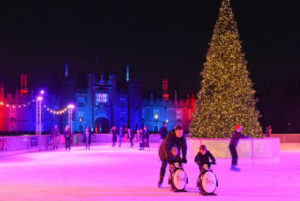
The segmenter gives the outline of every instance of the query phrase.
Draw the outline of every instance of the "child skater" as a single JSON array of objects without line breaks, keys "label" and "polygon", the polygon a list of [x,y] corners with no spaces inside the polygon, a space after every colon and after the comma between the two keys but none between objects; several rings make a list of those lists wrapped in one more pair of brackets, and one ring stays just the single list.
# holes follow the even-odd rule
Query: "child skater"
[{"label": "child skater", "polygon": [[216,161],[214,157],[211,153],[212,152],[208,151],[205,145],[201,145],[198,153],[195,158],[195,162],[197,163],[199,167],[200,173],[202,173],[203,169],[203,165],[207,165],[209,169],[211,165],[212,164],[216,164]]},{"label": "child skater", "polygon": [[[214,157],[211,153],[212,152],[208,151],[205,145],[201,145],[198,153],[196,156],[194,161],[198,164],[200,171],[200,175],[198,179],[197,186],[200,187],[201,194],[203,195],[207,195],[207,193],[203,188],[198,182],[199,182],[199,178],[201,178],[205,172],[205,168],[211,169],[210,168],[211,164],[216,164],[216,161]],[[215,195],[217,194],[211,193],[208,194],[211,195]],[[208,167],[205,167],[206,166]]]},{"label": "child skater", "polygon": [[[170,153],[169,166],[170,175],[168,183],[169,183],[170,185],[172,181],[171,181],[172,179],[171,175],[175,168],[180,168],[182,163],[182,160],[179,154],[178,148],[176,146],[172,146],[174,147],[171,147]],[[171,185],[171,189],[169,190],[173,191],[176,191],[176,189],[174,189],[173,190],[172,185]]]}]

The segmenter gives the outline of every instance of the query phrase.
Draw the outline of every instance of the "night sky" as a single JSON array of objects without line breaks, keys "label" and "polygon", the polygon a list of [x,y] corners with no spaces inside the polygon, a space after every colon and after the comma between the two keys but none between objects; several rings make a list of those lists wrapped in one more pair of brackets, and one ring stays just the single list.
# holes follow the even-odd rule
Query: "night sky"
[{"label": "night sky", "polygon": [[[63,75],[65,61],[68,61],[71,74],[78,77],[79,73],[86,72],[91,68],[98,73],[112,71],[121,72],[123,67],[128,63],[131,67],[131,76],[143,81],[145,90],[160,90],[162,78],[169,78],[171,90],[178,88],[183,92],[197,92],[200,87],[200,76],[209,42],[212,35],[221,0],[175,1],[96,1],[92,0],[78,1],[74,0],[57,2],[55,1],[22,1],[22,3],[11,2],[0,5],[0,80],[12,86],[19,74],[25,72],[34,85],[50,85],[55,77]],[[281,82],[286,80],[289,74],[299,73],[300,15],[300,0],[283,1],[255,0],[248,1],[232,0],[232,5],[246,56],[249,63],[248,67],[256,90],[261,91],[277,85],[273,82]]]}]

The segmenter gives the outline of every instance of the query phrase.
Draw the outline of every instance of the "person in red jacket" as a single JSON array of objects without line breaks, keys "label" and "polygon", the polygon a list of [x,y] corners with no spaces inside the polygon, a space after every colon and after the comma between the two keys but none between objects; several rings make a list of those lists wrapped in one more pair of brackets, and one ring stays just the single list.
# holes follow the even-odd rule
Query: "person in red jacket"
[{"label": "person in red jacket", "polygon": [[242,126],[238,125],[235,126],[235,131],[236,132],[232,133],[232,137],[230,141],[229,148],[232,157],[232,161],[231,170],[234,171],[240,171],[240,168],[237,168],[238,155],[236,149],[237,146],[240,139],[241,138],[248,138],[248,136],[246,136],[241,133],[242,129]]}]

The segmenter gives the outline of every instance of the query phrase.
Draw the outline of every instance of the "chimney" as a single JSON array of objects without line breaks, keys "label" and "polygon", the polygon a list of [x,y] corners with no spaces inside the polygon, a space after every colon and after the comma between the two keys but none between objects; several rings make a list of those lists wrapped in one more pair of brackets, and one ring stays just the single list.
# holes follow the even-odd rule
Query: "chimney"
[{"label": "chimney", "polygon": [[21,74],[20,77],[20,91],[16,93],[18,94],[19,92],[20,96],[24,96],[24,95],[28,97],[29,91],[28,93],[27,82],[27,75],[25,74]]},{"label": "chimney", "polygon": [[169,98],[168,85],[168,79],[163,79],[162,81],[163,95],[162,93],[163,100],[164,98],[167,102]]}]

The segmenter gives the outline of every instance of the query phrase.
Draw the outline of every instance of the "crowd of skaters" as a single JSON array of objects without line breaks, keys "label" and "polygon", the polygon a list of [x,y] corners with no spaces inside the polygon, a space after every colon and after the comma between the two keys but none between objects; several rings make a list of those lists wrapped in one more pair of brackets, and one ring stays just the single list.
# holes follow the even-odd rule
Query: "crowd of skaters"
[{"label": "crowd of skaters", "polygon": [[[122,126],[118,128],[115,126],[113,126],[110,131],[110,132],[112,135],[112,145],[114,148],[118,142],[118,146],[120,147],[122,146],[122,142],[125,136],[127,135],[127,138],[130,142],[130,147],[134,147],[134,143],[135,139],[137,139],[139,150],[143,150],[150,147],[149,143],[150,141],[150,134],[151,134],[149,129],[148,126],[144,126],[136,131],[136,133],[129,128],[123,128]],[[164,139],[167,135],[168,132],[166,128],[166,124],[164,121],[163,124],[159,132],[161,139]]]},{"label": "crowd of skaters", "polygon": [[[134,143],[136,138],[138,143],[139,150],[144,150],[145,148],[149,148],[150,135],[151,133],[148,127],[149,126],[144,126],[136,131],[137,132],[132,131],[132,129],[125,127],[124,129],[121,125],[118,129],[115,125],[110,130],[110,134],[112,134],[112,145],[114,148],[118,142],[118,144],[119,148],[120,146],[121,148],[123,139],[127,136],[127,140],[128,139],[130,143],[130,147],[134,147]],[[57,125],[54,125],[54,126],[51,132],[51,137],[50,141],[52,146],[52,149],[58,149],[58,145],[60,140],[60,135],[61,133]],[[85,145],[86,149],[90,149],[91,144],[92,140],[92,136],[94,136],[94,134],[91,130],[89,126],[88,125],[82,134],[83,136],[83,142]],[[65,140],[65,149],[67,150],[71,150],[71,146],[72,138],[73,136],[69,125],[67,125],[64,130],[63,133]],[[161,139],[164,139],[167,135],[168,132],[166,128],[166,124],[164,121],[163,124],[159,132]]]},{"label": "crowd of skaters", "polygon": [[[168,164],[171,170],[175,163],[187,163],[187,145],[185,136],[183,132],[183,128],[179,125],[169,132],[167,130],[165,121],[162,125],[159,131],[160,136],[162,140],[159,149],[159,157],[161,161],[161,165],[159,173],[159,177],[158,186],[160,188],[163,182],[166,169]],[[134,147],[134,142],[137,137],[137,139],[139,150],[143,150],[147,147],[149,147],[150,131],[146,125],[136,131],[136,133],[129,128],[125,127],[126,128],[113,126],[110,131],[110,133],[112,136],[112,146],[115,147],[117,143],[121,148],[123,139],[127,137],[130,143],[130,147]],[[236,125],[233,133],[228,147],[232,157],[231,166],[230,170],[237,172],[242,171],[237,166],[238,158],[238,154],[236,148],[240,139],[243,138],[250,138],[247,136],[242,134],[242,125]],[[205,145],[201,145],[197,154],[194,160],[199,167],[200,173],[203,172],[203,168],[202,168],[205,163],[209,168],[211,164],[216,164],[216,160],[209,150],[208,151]],[[68,124],[64,130],[63,134],[65,138],[65,146],[66,150],[71,150],[72,133]],[[83,133],[83,141],[86,145],[86,149],[90,149],[92,135],[94,135],[91,131],[88,125]],[[57,149],[60,135],[60,132],[56,124],[51,132],[52,134],[53,149]],[[266,129],[266,137],[271,137],[272,133],[272,129],[269,124]]]}]

